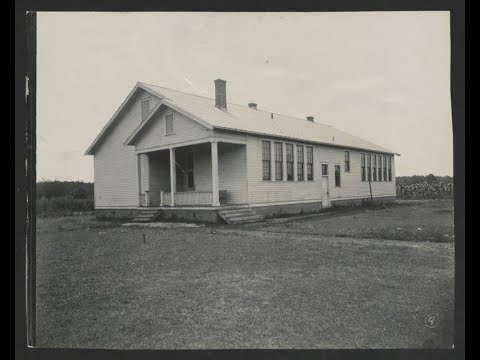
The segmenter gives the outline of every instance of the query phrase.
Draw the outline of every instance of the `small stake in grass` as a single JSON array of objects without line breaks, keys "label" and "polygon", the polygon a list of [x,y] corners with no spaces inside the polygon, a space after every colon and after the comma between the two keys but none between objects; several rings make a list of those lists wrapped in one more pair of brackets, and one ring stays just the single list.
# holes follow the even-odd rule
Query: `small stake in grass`
[{"label": "small stake in grass", "polygon": [[144,234],[143,232],[143,242],[145,245],[146,241],[145,232]]}]

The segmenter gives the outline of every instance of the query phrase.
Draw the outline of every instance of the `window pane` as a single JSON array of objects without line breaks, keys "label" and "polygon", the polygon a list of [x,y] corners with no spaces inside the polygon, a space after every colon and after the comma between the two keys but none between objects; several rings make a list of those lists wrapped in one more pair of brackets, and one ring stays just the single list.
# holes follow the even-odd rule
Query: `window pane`
[{"label": "window pane", "polygon": [[308,163],[312,164],[313,162],[313,148],[309,146],[306,147],[307,151],[307,163]]},{"label": "window pane", "polygon": [[313,180],[313,164],[307,164],[307,180]]},{"label": "window pane", "polygon": [[389,176],[388,180],[391,181],[392,181],[392,172],[391,161],[391,157],[389,157],[388,160],[388,178]]},{"label": "window pane", "polygon": [[284,144],[277,142],[275,142],[275,161],[283,161],[283,152],[282,145]]},{"label": "window pane", "polygon": [[383,181],[388,181],[387,174],[387,161],[386,156],[383,156]]},{"label": "window pane", "polygon": [[322,175],[328,175],[328,164],[323,164],[321,165],[322,167]]},{"label": "window pane", "polygon": [[349,151],[345,151],[345,171],[350,171],[350,155]]},{"label": "window pane", "polygon": [[378,181],[382,181],[382,156],[379,155],[378,158]]},{"label": "window pane", "polygon": [[293,162],[287,162],[287,180],[293,180]]},{"label": "window pane", "polygon": [[339,187],[340,185],[340,180],[341,172],[340,165],[335,165],[335,186]]},{"label": "window pane", "polygon": [[270,180],[271,178],[271,157],[270,142],[268,141],[262,141],[262,164],[263,180]]},{"label": "window pane", "polygon": [[363,153],[361,153],[361,179],[362,181],[366,181],[366,177],[365,160],[365,154]]},{"label": "window pane", "polygon": [[299,181],[303,181],[304,179],[304,147],[301,145],[297,145],[297,180]]}]

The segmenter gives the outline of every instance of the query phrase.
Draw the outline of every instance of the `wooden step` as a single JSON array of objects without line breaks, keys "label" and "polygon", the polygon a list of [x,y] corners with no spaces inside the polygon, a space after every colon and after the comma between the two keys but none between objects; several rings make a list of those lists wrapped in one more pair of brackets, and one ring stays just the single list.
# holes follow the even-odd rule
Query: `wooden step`
[{"label": "wooden step", "polygon": [[236,224],[256,222],[263,220],[263,216],[259,215],[251,208],[238,208],[240,209],[219,210],[218,215],[228,224]]},{"label": "wooden step", "polygon": [[262,219],[263,217],[257,214],[253,213],[251,214],[239,214],[232,216],[230,216],[227,218],[231,221],[247,219],[253,218],[251,219]]},{"label": "wooden step", "polygon": [[224,215],[236,214],[241,213],[253,213],[253,210],[250,208],[243,208],[239,209],[223,210],[220,210],[220,213]]},{"label": "wooden step", "polygon": [[157,209],[142,209],[137,213],[135,217],[132,218],[132,221],[137,222],[150,222],[156,219],[160,211]]}]

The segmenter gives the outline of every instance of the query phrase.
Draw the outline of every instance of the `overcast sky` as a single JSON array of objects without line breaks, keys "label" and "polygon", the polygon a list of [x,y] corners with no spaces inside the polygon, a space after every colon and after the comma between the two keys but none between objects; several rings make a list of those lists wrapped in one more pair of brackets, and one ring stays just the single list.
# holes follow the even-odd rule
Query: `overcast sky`
[{"label": "overcast sky", "polygon": [[450,41],[448,12],[367,12],[361,13],[39,13],[37,38],[37,180],[48,179],[93,181],[93,157],[82,155],[87,148],[137,82],[141,81],[210,97],[214,96],[214,78],[226,79],[228,101],[241,104],[255,101],[260,109],[303,118],[312,114],[316,121],[326,123],[371,141],[401,154],[396,160],[396,175],[430,174],[453,175],[453,147],[450,93]]}]

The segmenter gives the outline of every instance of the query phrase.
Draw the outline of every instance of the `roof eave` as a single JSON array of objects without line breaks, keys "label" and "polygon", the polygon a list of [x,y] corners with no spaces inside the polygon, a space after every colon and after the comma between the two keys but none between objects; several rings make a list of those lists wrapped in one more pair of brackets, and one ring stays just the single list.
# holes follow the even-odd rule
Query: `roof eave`
[{"label": "roof eave", "polygon": [[354,150],[358,150],[374,152],[387,154],[396,155],[400,156],[400,154],[387,149],[381,150],[376,150],[365,148],[358,147],[347,145],[327,143],[319,141],[308,140],[300,139],[290,136],[286,135],[278,135],[266,133],[256,132],[244,130],[225,127],[219,126],[215,126],[214,129],[231,131],[262,136],[266,136],[285,139],[298,142],[300,141],[315,144],[327,146],[345,148]]},{"label": "roof eave", "polygon": [[94,150],[96,146],[100,141],[103,137],[108,129],[122,111],[127,103],[128,103],[135,93],[139,88],[144,88],[138,81],[136,84],[124,100],[117,109],[113,115],[94,140],[84,153],[84,155],[94,155]]}]

